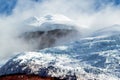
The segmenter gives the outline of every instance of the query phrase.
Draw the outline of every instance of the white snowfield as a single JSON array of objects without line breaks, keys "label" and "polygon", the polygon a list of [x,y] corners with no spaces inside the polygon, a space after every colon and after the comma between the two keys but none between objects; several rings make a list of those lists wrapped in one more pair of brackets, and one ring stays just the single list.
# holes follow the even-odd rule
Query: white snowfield
[{"label": "white snowfield", "polygon": [[[45,77],[48,76],[55,77],[59,77],[60,79],[73,80],[120,80],[120,34],[119,29],[120,31],[120,26],[112,26],[110,30],[109,31],[109,27],[107,28],[102,29],[95,32],[90,36],[85,38],[80,39],[80,40],[69,43],[66,43],[65,45],[48,48],[43,49],[35,52],[21,52],[17,55],[11,59],[4,65],[0,68],[0,76],[5,75],[22,73],[20,74],[33,74]],[[51,20],[51,16],[47,16],[48,21]],[[106,34],[104,33],[103,35],[103,32],[107,32]],[[66,20],[67,20],[69,21],[70,20],[66,18]],[[113,32],[117,32],[115,33],[113,35]],[[35,21],[36,23],[36,18]]]},{"label": "white snowfield", "polygon": [[33,31],[39,31],[37,30],[42,31],[48,31],[58,29],[73,29],[76,27],[73,27],[77,25],[73,23],[75,22],[73,21],[67,17],[66,16],[57,14],[58,15],[45,15],[44,17],[40,17],[40,18],[33,16],[35,17],[31,17],[24,21],[24,26],[28,28],[28,30]]}]

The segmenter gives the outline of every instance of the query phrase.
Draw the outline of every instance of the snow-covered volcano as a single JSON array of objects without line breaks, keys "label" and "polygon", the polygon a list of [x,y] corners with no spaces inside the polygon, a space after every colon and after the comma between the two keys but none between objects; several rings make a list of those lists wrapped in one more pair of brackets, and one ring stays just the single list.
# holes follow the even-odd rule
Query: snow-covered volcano
[{"label": "snow-covered volcano", "polygon": [[[107,35],[97,32],[100,34],[96,36],[95,35],[91,35],[91,37],[89,37],[83,38],[77,41],[71,42],[73,43],[66,44],[62,46],[52,47],[54,48],[48,48],[34,52],[21,52],[21,53],[10,60],[0,69],[0,75],[19,74],[17,73],[24,74],[33,74],[46,77],[44,76],[59,77],[60,79],[73,80],[82,80],[80,79],[87,80],[119,80],[120,78],[120,53],[120,34],[119,32],[115,34],[111,35],[106,33]],[[111,31],[110,32],[109,29],[109,27],[99,31],[102,31],[100,32],[107,31],[110,33],[113,31],[116,31],[116,26],[113,26]],[[117,25],[117,32],[119,28]],[[96,34],[98,33],[96,32],[95,32]]]}]

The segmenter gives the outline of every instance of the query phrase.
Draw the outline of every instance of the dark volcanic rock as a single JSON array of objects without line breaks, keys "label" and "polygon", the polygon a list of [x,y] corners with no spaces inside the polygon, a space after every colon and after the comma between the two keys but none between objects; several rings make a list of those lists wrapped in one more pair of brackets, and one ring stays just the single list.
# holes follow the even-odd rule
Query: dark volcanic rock
[{"label": "dark volcanic rock", "polygon": [[32,75],[18,74],[16,74],[14,75],[1,76],[0,79],[1,80],[60,80],[58,78],[46,77],[41,77],[36,75]]},{"label": "dark volcanic rock", "polygon": [[54,29],[56,30],[44,31],[39,31],[29,32],[25,32],[22,36],[23,39],[29,44],[33,44],[33,46],[37,47],[35,48],[39,50],[40,49],[51,47],[53,47],[55,45],[56,41],[61,40],[59,39],[67,37],[74,33],[75,34],[77,34],[77,31],[75,30],[71,30],[67,29],[69,30],[65,29]]}]

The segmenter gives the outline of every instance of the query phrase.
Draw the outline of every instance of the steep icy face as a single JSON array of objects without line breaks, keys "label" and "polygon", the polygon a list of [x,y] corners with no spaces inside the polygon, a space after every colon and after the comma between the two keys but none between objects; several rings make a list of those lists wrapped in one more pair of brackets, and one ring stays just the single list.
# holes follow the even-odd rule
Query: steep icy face
[{"label": "steep icy face", "polygon": [[74,78],[75,80],[78,79],[82,79],[86,80],[90,79],[107,80],[119,80],[120,78],[120,53],[119,55],[120,49],[120,33],[113,35],[106,35],[102,34],[98,36],[84,38],[78,41],[73,42],[69,44],[63,45],[65,46],[60,46],[52,48],[48,48],[35,52],[27,52],[21,53],[6,63],[0,70],[0,75],[6,75],[19,73],[30,74],[34,74],[42,76],[50,76],[54,77],[67,78],[71,80]]}]

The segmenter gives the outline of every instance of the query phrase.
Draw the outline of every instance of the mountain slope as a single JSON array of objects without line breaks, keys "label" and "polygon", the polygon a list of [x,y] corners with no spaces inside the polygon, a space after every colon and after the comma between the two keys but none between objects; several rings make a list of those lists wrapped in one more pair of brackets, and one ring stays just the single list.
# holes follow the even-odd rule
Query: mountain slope
[{"label": "mountain slope", "polygon": [[114,35],[110,35],[108,34],[107,36],[102,34],[98,36],[84,38],[78,41],[73,42],[65,45],[51,48],[47,48],[39,51],[33,52],[23,52],[18,55],[12,59],[7,62],[0,70],[0,75],[5,75],[21,73],[24,74],[33,74],[46,77],[49,76],[54,77],[58,77],[61,79],[67,79],[71,80],[82,79],[89,80],[87,79],[110,80],[119,80],[120,78],[120,53],[119,55],[120,47],[120,35],[119,33]]}]

